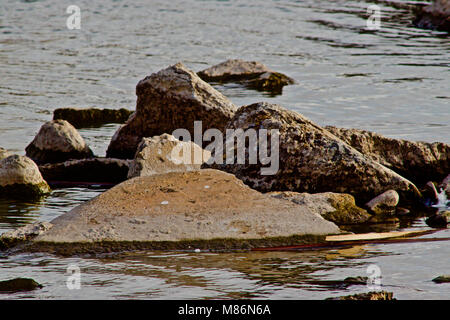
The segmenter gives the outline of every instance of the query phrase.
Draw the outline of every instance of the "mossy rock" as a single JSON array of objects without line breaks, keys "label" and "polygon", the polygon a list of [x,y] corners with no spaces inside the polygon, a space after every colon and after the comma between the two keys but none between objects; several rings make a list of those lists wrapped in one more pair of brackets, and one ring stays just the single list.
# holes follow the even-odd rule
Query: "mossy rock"
[{"label": "mossy rock", "polygon": [[434,282],[439,284],[442,283],[450,283],[450,275],[444,275],[440,276],[432,280]]},{"label": "mossy rock", "polygon": [[8,293],[26,291],[31,291],[33,290],[42,288],[43,286],[35,281],[35,280],[27,278],[17,278],[13,279],[4,281],[0,281],[0,293]]}]

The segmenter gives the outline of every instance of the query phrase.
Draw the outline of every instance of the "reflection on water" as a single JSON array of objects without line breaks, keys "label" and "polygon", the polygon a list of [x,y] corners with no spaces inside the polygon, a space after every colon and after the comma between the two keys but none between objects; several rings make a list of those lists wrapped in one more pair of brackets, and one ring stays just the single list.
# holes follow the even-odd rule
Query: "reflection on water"
[{"label": "reflection on water", "polygon": [[[21,154],[44,122],[50,120],[54,109],[67,106],[135,109],[135,84],[144,77],[180,60],[194,70],[200,70],[230,58],[262,61],[273,69],[287,74],[296,80],[296,84],[284,88],[282,95],[271,96],[266,93],[247,90],[235,84],[214,85],[238,106],[263,100],[279,104],[303,114],[319,124],[372,130],[392,137],[416,140],[450,142],[449,74],[450,58],[450,38],[443,33],[411,27],[412,14],[402,5],[390,5],[385,1],[375,1],[381,7],[382,27],[377,31],[366,30],[367,6],[373,2],[351,0],[213,1],[147,1],[76,1],[82,12],[82,30],[68,30],[65,25],[67,1],[46,0],[36,1],[3,0],[0,4],[0,146]],[[382,271],[384,289],[392,291],[397,298],[448,298],[448,288],[431,283],[431,278],[448,272],[449,245],[444,242],[386,245],[370,245],[344,249],[307,252],[263,252],[212,254],[140,252],[99,258],[61,258],[45,254],[19,255],[0,258],[0,279],[26,275],[44,284],[45,288],[35,292],[0,297],[61,298],[261,298],[312,299],[366,291],[364,286],[352,286],[346,289],[335,290],[319,285],[317,280],[341,280],[348,276],[367,276],[366,269],[369,264],[377,264]],[[0,233],[37,220],[48,221],[98,194],[103,190],[69,188],[54,190],[50,196],[34,204],[0,199]],[[79,130],[95,153],[103,157],[111,137],[119,125],[113,125]],[[67,266],[76,262],[82,269],[82,291],[68,291],[65,285]],[[376,231],[427,227],[421,217],[377,227]],[[448,230],[439,233],[448,237]]]}]

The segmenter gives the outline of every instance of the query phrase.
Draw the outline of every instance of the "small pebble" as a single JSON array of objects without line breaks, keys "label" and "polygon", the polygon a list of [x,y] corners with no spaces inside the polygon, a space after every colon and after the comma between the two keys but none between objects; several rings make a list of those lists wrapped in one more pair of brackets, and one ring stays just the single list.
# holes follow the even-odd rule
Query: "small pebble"
[{"label": "small pebble", "polygon": [[166,205],[170,203],[167,201],[162,201],[161,203],[162,205]]}]

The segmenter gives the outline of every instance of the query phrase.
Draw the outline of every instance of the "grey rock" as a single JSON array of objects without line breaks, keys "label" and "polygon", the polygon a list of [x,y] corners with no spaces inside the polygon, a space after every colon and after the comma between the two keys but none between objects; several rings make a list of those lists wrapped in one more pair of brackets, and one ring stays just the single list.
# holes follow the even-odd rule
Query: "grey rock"
[{"label": "grey rock", "polygon": [[4,196],[16,198],[33,199],[50,193],[50,188],[40,173],[37,165],[32,160],[27,157],[17,155],[13,155],[0,160],[0,196]]},{"label": "grey rock", "polygon": [[217,160],[227,152],[234,154],[233,164],[212,164],[211,167],[233,173],[251,187],[263,192],[274,191],[290,191],[314,193],[330,192],[345,193],[351,194],[359,201],[363,203],[388,189],[393,189],[402,194],[403,199],[416,200],[421,194],[411,182],[389,169],[367,157],[332,134],[299,114],[269,103],[257,103],[247,106],[241,107],[228,125],[226,129],[268,129],[268,145],[267,149],[271,149],[271,130],[279,130],[279,168],[276,174],[262,175],[261,169],[268,166],[263,166],[260,161],[256,164],[249,164],[249,149],[245,154],[245,164],[238,164],[237,159],[236,145],[218,156],[214,152],[213,157]]},{"label": "grey rock", "polygon": [[13,230],[3,233],[0,237],[3,241],[11,239],[24,241],[26,240],[30,240],[43,233],[51,229],[53,225],[48,222],[36,222],[36,223],[29,225]]},{"label": "grey rock", "polygon": [[89,158],[93,157],[93,153],[79,133],[70,123],[64,120],[52,120],[43,125],[34,139],[26,148],[26,155],[39,164],[62,162],[67,160]]},{"label": "grey rock", "polygon": [[203,149],[199,146],[191,141],[185,142],[178,140],[174,136],[166,134],[149,138],[143,138],[138,147],[135,158],[131,163],[127,178],[172,172],[182,172],[200,170],[202,164],[210,158],[211,153]]},{"label": "grey rock", "polygon": [[366,202],[366,207],[372,212],[376,214],[392,213],[395,212],[395,208],[399,202],[399,194],[394,190],[389,190],[377,196],[367,203]]},{"label": "grey rock", "polygon": [[202,133],[211,128],[222,130],[234,114],[237,108],[226,97],[199,78],[197,74],[185,67],[182,63],[179,63],[145,78],[138,83],[136,88],[137,100],[136,111],[124,125],[114,134],[107,151],[107,157],[111,157],[132,159],[136,153],[137,147],[143,137],[151,137],[167,133],[171,134],[175,129],[187,129],[194,138],[194,121],[202,121]]}]

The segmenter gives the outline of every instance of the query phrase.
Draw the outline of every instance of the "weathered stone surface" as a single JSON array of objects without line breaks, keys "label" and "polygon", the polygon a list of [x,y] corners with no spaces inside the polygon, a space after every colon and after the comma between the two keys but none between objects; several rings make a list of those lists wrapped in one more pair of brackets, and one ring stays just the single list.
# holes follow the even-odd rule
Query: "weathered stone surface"
[{"label": "weathered stone surface", "polygon": [[324,218],[339,225],[359,224],[367,222],[372,216],[365,210],[356,206],[354,197],[348,194],[327,192],[315,194],[291,192],[272,192],[268,194],[276,198],[289,200],[300,205],[308,207],[311,211],[319,214]]},{"label": "weathered stone surface", "polygon": [[168,242],[181,242],[190,245],[196,241],[210,241],[216,239],[234,239],[245,241],[246,246],[253,239],[310,235],[319,236],[341,232],[335,224],[325,220],[319,215],[312,212],[306,207],[288,201],[277,199],[250,189],[232,175],[219,171],[209,169],[182,173],[170,173],[130,179],[118,185],[52,221],[53,227],[33,240],[34,244],[51,243],[103,243],[109,241],[124,241],[151,242],[164,248]]},{"label": "weathered stone surface", "polygon": [[367,203],[366,202],[366,207],[372,212],[376,214],[395,213],[395,208],[398,204],[399,200],[399,194],[394,190],[389,190],[379,195]]},{"label": "weathered stone surface", "polygon": [[[271,129],[279,130],[279,171],[273,175],[262,175],[261,170],[266,167],[259,162],[255,164],[249,164],[249,149],[245,155],[246,159],[245,164],[237,164],[236,143],[234,147],[234,164],[213,164],[214,167],[234,174],[251,187],[264,192],[273,191],[290,191],[314,193],[328,192],[349,193],[362,203],[389,189],[397,190],[406,199],[415,199],[420,194],[417,189],[412,183],[391,170],[368,158],[329,132],[299,114],[269,103],[257,103],[252,105],[241,107],[227,127],[227,129],[268,129],[268,145],[267,150],[271,148]],[[218,157],[213,155],[217,162]]]},{"label": "weathered stone surface", "polygon": [[444,275],[437,277],[432,280],[434,282],[439,284],[442,283],[450,283],[450,275]]},{"label": "weathered stone surface", "polygon": [[53,225],[48,222],[36,222],[36,223],[24,226],[24,227],[13,230],[3,233],[0,237],[2,240],[9,239],[21,240],[22,241],[26,240],[31,239],[49,230]]},{"label": "weathered stone surface", "polygon": [[105,182],[118,183],[126,180],[130,166],[132,160],[128,160],[109,158],[89,158],[87,159],[71,160],[60,163],[48,164],[39,166],[39,170],[46,181],[51,182],[64,182],[68,181],[77,182]]},{"label": "weathered stone surface", "polygon": [[19,292],[26,291],[31,291],[33,290],[42,288],[43,286],[36,282],[35,280],[27,278],[17,278],[13,279],[4,281],[0,281],[0,292],[7,293]]},{"label": "weathered stone surface", "polygon": [[0,147],[0,160],[1,160],[8,157],[12,155],[13,154],[9,152],[5,149]]},{"label": "weathered stone surface", "polygon": [[162,135],[149,138],[143,138],[138,147],[135,158],[131,163],[128,174],[128,178],[140,176],[146,176],[171,172],[182,172],[200,170],[202,164],[210,158],[211,153],[203,149],[199,146],[191,141],[185,142],[179,140],[169,134]]},{"label": "weathered stone surface", "polygon": [[413,23],[420,28],[438,30],[450,32],[450,0],[435,0],[432,4],[425,6],[421,6],[416,9],[416,17]]},{"label": "weathered stone surface", "polygon": [[223,83],[228,82],[236,82],[241,83],[246,86],[257,90],[274,92],[275,93],[281,93],[283,86],[295,83],[295,81],[284,74],[272,71],[263,64],[259,62],[251,61],[246,61],[239,59],[231,59],[197,73],[203,80],[211,82],[219,82]]},{"label": "weathered stone surface", "polygon": [[328,125],[325,129],[373,160],[391,169],[417,184],[423,184],[430,180],[439,181],[450,172],[450,145],[438,142],[433,143],[417,142],[389,138],[373,132],[355,129],[336,128]]},{"label": "weathered stone surface", "polygon": [[76,129],[68,122],[64,120],[52,120],[43,125],[34,139],[26,148],[26,155],[39,164],[62,162],[67,160],[89,158],[94,157],[92,152]]},{"label": "weathered stone surface", "polygon": [[53,120],[65,120],[72,124],[76,128],[94,127],[109,123],[125,123],[133,112],[124,108],[118,109],[107,109],[89,108],[85,109],[73,108],[59,108],[55,110],[54,109]]},{"label": "weathered stone surface", "polygon": [[114,135],[107,151],[107,157],[125,158],[133,159],[138,145],[143,137],[150,137],[167,133],[171,134],[175,129],[187,129],[194,137],[194,121],[202,121],[202,133],[211,128],[222,130],[234,114],[237,108],[223,95],[201,79],[192,71],[187,68],[183,64],[179,63],[149,76],[139,82],[136,88],[137,100],[136,111],[125,124]]},{"label": "weathered stone surface", "polygon": [[30,198],[30,199],[42,196],[50,192],[50,188],[40,173],[37,165],[30,159],[26,157],[17,155],[13,155],[0,160],[0,196],[6,196],[16,198]]},{"label": "weathered stone surface", "polygon": [[384,301],[391,300],[397,300],[393,298],[393,294],[392,292],[380,291],[375,291],[373,292],[364,293],[358,294],[345,296],[334,298],[330,298],[326,300],[380,300]]}]

